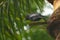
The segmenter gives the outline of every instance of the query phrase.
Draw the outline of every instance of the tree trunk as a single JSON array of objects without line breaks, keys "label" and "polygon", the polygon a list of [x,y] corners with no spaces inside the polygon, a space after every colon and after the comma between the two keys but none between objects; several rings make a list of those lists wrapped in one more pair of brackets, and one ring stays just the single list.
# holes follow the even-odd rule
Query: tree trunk
[{"label": "tree trunk", "polygon": [[[60,0],[54,0],[53,4],[54,10],[55,12],[57,9],[60,8],[60,4]],[[60,40],[60,31],[56,37],[56,40]],[[60,12],[59,13],[59,15],[58,13],[56,13],[60,16],[60,13]],[[59,9],[58,11],[60,11]],[[54,14],[53,13],[53,15],[54,15]],[[59,18],[59,20],[60,20],[60,19]],[[58,21],[58,20],[57,19],[57,21]],[[58,29],[58,31],[59,31],[59,30]]]},{"label": "tree trunk", "polygon": [[[60,0],[55,0],[53,2],[54,11],[56,11],[57,10],[60,11],[59,7],[60,8]],[[60,31],[56,37],[56,40],[60,40]],[[58,14],[60,16],[60,12],[59,12],[59,14],[57,13],[56,14]],[[55,13],[53,15],[54,15]],[[59,10],[58,9],[59,9]],[[60,19],[59,20],[60,20]],[[57,20],[58,21],[58,20]],[[59,30],[58,31],[59,31]]]},{"label": "tree trunk", "polygon": [[[57,24],[58,23],[60,24],[60,0],[55,0],[53,1],[53,0],[48,0],[50,3],[53,3],[53,7],[54,7],[54,13],[51,15],[50,19],[48,20],[49,21],[49,28],[51,28],[49,29],[51,31],[50,29],[52,29],[51,26],[53,27],[54,26],[54,28],[53,29],[56,27],[57,28],[57,27],[60,28],[60,25]],[[54,34],[57,34],[56,36],[56,39],[55,40],[60,40],[60,30],[57,29],[59,32],[57,32],[55,31]],[[53,21],[57,26],[55,26],[53,25]],[[58,22],[56,23],[56,22]],[[59,21],[59,22],[58,21]],[[53,26],[52,25],[53,25]],[[59,27],[58,26],[59,26]],[[57,33],[58,33],[58,34]],[[55,36],[55,35],[54,35]]]}]

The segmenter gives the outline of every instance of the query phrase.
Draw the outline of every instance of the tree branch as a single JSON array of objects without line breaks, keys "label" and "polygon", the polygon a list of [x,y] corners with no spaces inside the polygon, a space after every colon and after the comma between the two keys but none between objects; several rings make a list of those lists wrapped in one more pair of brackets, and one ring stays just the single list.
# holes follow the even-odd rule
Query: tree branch
[{"label": "tree branch", "polygon": [[37,21],[35,22],[35,21],[28,24],[32,26],[35,25],[40,25],[47,24],[47,22],[41,22]]}]

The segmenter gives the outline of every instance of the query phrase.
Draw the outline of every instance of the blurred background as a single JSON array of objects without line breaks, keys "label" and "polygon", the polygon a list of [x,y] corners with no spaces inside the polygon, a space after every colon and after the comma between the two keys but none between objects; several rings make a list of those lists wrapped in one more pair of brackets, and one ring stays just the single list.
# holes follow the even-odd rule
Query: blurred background
[{"label": "blurred background", "polygon": [[48,19],[51,15],[53,12],[53,8],[52,4],[51,4],[46,0],[0,0],[0,40],[54,40],[48,33],[46,29],[47,27],[47,23]]}]

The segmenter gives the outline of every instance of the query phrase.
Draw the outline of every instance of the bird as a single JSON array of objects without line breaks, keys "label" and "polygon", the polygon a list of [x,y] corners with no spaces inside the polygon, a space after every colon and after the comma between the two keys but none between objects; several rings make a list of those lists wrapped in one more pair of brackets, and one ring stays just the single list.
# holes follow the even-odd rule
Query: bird
[{"label": "bird", "polygon": [[27,14],[26,19],[27,20],[35,21],[39,21],[39,20],[44,18],[44,16],[38,13],[30,13],[32,14]]}]

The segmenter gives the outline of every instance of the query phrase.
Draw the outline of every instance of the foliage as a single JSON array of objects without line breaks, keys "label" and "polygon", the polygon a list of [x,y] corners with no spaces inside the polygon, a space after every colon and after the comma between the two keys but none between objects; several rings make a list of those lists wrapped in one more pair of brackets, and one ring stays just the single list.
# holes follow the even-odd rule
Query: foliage
[{"label": "foliage", "polygon": [[[42,30],[41,29],[38,29],[34,27],[34,28],[31,28],[29,26],[27,26],[28,24],[25,19],[26,14],[28,14],[28,13],[33,13],[36,12],[37,9],[37,6],[41,10],[41,13],[44,6],[43,6],[45,2],[44,2],[44,0],[0,0],[0,40],[25,40],[26,39],[26,40],[49,40],[49,37],[47,36],[47,33],[46,32],[45,29]],[[24,29],[24,27],[27,27],[28,29],[27,30]],[[35,31],[34,29],[36,29]],[[43,38],[44,37],[44,39]],[[37,26],[36,27],[37,27]],[[48,38],[47,38],[48,37]]]}]

